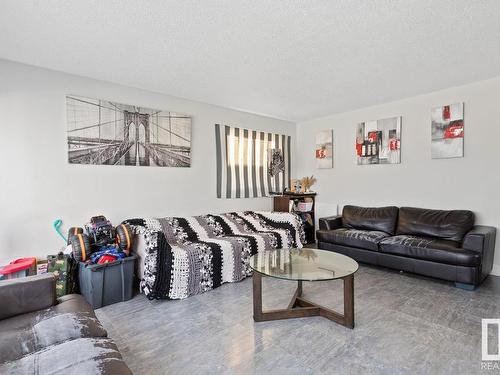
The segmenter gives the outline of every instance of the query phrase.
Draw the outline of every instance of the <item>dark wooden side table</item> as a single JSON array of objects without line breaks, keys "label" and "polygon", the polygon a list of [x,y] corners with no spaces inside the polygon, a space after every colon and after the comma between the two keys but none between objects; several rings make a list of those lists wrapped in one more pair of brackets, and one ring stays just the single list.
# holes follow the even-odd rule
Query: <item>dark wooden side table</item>
[{"label": "dark wooden side table", "polygon": [[[273,211],[280,212],[293,212],[297,214],[301,217],[304,224],[304,228],[306,239],[306,244],[311,244],[315,243],[315,234],[316,230],[315,223],[315,201],[316,193],[298,193],[286,192],[282,194],[273,196]],[[307,201],[312,201],[312,205],[310,209],[306,210],[299,210],[299,203],[304,203]]]}]

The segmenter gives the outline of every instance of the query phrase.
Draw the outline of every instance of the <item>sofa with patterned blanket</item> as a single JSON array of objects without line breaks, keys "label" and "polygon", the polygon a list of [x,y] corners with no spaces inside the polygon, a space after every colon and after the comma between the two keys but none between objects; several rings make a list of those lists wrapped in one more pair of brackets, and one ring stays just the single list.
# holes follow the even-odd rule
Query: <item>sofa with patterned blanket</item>
[{"label": "sofa with patterned blanket", "polygon": [[240,281],[251,274],[249,259],[253,254],[268,249],[291,248],[301,248],[304,241],[304,232],[300,218],[292,213],[246,211],[221,214],[184,217],[171,217],[155,219],[130,219],[126,221],[133,229],[136,239],[134,249],[139,258],[137,274],[140,279],[140,290],[150,299],[181,299],[219,287],[223,283]]}]

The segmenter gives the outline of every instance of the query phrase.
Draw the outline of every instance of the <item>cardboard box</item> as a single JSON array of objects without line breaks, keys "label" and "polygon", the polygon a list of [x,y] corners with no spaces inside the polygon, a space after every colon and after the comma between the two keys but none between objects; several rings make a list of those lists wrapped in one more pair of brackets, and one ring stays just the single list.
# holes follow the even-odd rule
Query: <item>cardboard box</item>
[{"label": "cardboard box", "polygon": [[37,275],[42,274],[44,274],[48,272],[48,261],[46,260],[38,260],[36,266],[36,273]]}]

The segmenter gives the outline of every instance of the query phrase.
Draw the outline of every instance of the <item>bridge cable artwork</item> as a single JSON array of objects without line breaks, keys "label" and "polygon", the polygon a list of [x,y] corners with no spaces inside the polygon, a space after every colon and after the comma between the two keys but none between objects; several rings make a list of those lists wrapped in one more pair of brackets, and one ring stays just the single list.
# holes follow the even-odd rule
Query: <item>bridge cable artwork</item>
[{"label": "bridge cable artwork", "polygon": [[66,96],[67,118],[68,162],[74,164],[116,165],[154,166],[167,167],[189,167],[191,163],[191,116],[163,110],[158,110],[97,99],[92,99],[75,96]]}]

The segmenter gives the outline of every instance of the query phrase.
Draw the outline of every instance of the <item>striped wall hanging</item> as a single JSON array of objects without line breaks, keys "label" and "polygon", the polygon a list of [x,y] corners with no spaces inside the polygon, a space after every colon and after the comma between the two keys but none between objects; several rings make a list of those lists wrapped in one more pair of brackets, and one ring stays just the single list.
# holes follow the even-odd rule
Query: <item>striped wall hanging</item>
[{"label": "striped wall hanging", "polygon": [[269,196],[269,192],[282,192],[284,188],[290,186],[291,156],[291,136],[262,132],[246,129],[215,124],[217,175],[217,198],[248,198]]}]

